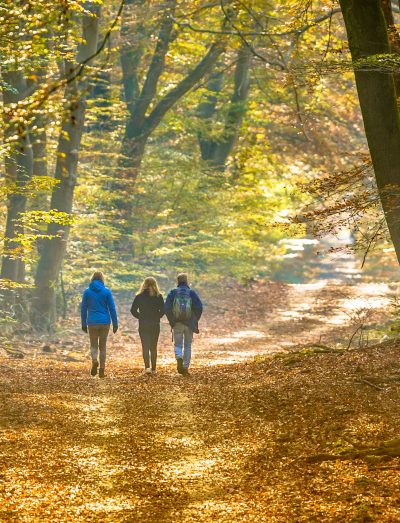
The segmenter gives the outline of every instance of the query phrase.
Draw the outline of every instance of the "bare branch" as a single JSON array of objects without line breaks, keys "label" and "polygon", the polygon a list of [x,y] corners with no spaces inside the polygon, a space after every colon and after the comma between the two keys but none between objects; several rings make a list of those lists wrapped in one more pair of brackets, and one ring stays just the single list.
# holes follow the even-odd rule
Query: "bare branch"
[{"label": "bare branch", "polygon": [[300,35],[310,29],[322,22],[330,18],[334,15],[341,12],[341,8],[334,8],[328,12],[317,17],[309,23],[299,28],[281,32],[251,31],[243,31],[237,28],[236,31],[224,30],[213,30],[196,27],[189,22],[181,22],[175,18],[174,21],[181,29],[188,29],[194,32],[210,34],[224,35],[228,35],[240,37],[254,37],[258,36],[261,37],[265,36],[278,37],[283,37],[291,35]]}]

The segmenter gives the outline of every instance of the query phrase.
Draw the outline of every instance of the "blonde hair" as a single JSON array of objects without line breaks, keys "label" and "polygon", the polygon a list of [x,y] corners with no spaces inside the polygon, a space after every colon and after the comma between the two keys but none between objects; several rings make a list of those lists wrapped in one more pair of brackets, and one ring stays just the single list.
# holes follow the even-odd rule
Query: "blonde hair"
[{"label": "blonde hair", "polygon": [[152,296],[158,296],[160,295],[160,291],[156,280],[154,277],[147,277],[143,282],[138,293],[138,294],[142,294],[145,290],[149,290],[149,294]]},{"label": "blonde hair", "polygon": [[102,272],[100,271],[95,271],[92,276],[91,278],[91,282],[93,282],[95,280],[100,280],[103,284],[104,282],[104,276]]}]

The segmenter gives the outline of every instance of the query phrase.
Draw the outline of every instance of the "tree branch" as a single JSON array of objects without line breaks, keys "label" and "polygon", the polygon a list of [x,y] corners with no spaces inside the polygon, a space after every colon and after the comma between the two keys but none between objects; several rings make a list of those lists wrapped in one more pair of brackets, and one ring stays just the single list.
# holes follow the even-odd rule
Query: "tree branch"
[{"label": "tree branch", "polygon": [[252,37],[261,36],[282,37],[292,35],[299,35],[305,32],[309,29],[330,18],[334,15],[341,12],[341,8],[334,8],[325,14],[318,16],[308,24],[296,29],[278,33],[280,32],[252,31],[243,31],[237,28],[235,31],[225,30],[213,30],[205,29],[193,26],[190,22],[180,22],[174,18],[174,22],[181,28],[190,30],[194,32],[219,35],[228,35],[240,37]]},{"label": "tree branch", "polygon": [[213,43],[208,52],[204,57],[190,73],[164,96],[145,120],[142,133],[146,135],[150,134],[159,124],[164,116],[173,105],[191,89],[195,86],[198,81],[214,66],[221,54],[225,51],[226,45],[225,40],[218,40]]},{"label": "tree branch", "polygon": [[[137,74],[137,70],[140,64],[144,50],[144,37],[147,36],[145,30],[144,25],[141,21],[136,24],[131,23],[130,15],[132,15],[131,10],[125,9],[123,14],[121,28],[121,50],[120,55],[123,78],[124,93],[128,111],[132,114],[134,106],[138,99],[140,93],[140,89]],[[144,0],[135,0],[137,1],[127,3],[127,7],[144,7]],[[140,21],[143,17],[139,16]]]},{"label": "tree branch", "polygon": [[[125,0],[121,0],[119,8],[113,21],[96,51],[74,67],[66,77],[55,83],[44,92],[39,100],[34,100],[27,106],[36,110],[42,107],[49,97],[59,89],[68,85],[81,76],[82,76],[89,63],[93,61],[104,49],[109,39],[111,34],[118,22],[123,10],[125,4]],[[28,108],[25,105],[24,109]]]},{"label": "tree branch", "polygon": [[146,112],[157,91],[157,85],[160,77],[164,69],[165,63],[165,57],[169,47],[174,23],[174,16],[176,5],[176,0],[168,0],[170,5],[165,10],[155,50],[139,98],[134,106],[132,117],[135,122],[135,127],[139,128],[142,126]]}]

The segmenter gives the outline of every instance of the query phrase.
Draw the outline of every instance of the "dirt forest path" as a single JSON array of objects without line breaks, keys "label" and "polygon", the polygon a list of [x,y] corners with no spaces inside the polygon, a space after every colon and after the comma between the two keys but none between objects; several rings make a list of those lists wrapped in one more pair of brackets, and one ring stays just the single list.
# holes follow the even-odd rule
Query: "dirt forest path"
[{"label": "dirt forest path", "polygon": [[[186,379],[176,374],[167,327],[163,329],[159,374],[153,378],[142,377],[136,337],[130,330],[128,317],[123,320],[123,334],[112,342],[106,380],[89,377],[87,356],[75,346],[56,345],[52,352],[39,353],[33,344],[25,359],[0,358],[0,522],[126,522],[363,521],[400,521],[399,476],[391,469],[377,471],[362,460],[355,465],[348,461],[307,462],[308,457],[394,438],[400,419],[397,387],[371,389],[356,383],[354,373],[367,373],[380,368],[383,372],[400,373],[396,352],[350,352],[343,356],[331,354],[305,359],[263,359],[254,357],[317,341],[331,344],[340,324],[344,341],[354,328],[349,313],[363,296],[369,305],[371,317],[381,317],[389,296],[387,287],[367,284],[348,286],[329,283],[303,286],[271,284],[256,287],[242,317],[234,317],[228,303],[209,304],[203,335],[197,338],[192,376]],[[360,514],[373,519],[351,519]],[[217,317],[221,318],[220,328],[215,327]]]},{"label": "dirt forest path", "polygon": [[[346,284],[333,280],[322,280],[315,283],[302,284],[260,283],[248,289],[227,289],[226,297],[222,297],[221,293],[215,298],[207,298],[199,337],[195,335],[193,365],[197,367],[246,362],[253,361],[255,357],[291,350],[314,343],[327,345],[338,343],[348,343],[353,333],[361,323],[370,324],[384,321],[387,317],[391,297],[393,292],[386,283],[368,283]],[[123,342],[115,341],[116,348],[115,357],[133,358],[132,362],[141,366],[140,346],[134,319],[125,316],[123,328],[125,335]],[[159,353],[159,361],[161,365],[174,365],[170,330],[164,319],[161,333]],[[126,303],[122,308],[128,309],[130,304]]]}]

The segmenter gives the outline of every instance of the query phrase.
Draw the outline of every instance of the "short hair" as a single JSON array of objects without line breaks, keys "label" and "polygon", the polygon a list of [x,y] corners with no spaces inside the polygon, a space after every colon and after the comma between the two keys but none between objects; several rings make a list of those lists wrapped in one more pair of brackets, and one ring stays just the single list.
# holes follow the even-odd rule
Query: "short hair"
[{"label": "short hair", "polygon": [[104,276],[102,272],[100,271],[95,271],[92,276],[91,279],[92,283],[95,280],[100,280],[103,284],[104,282]]},{"label": "short hair", "polygon": [[177,283],[179,284],[183,283],[187,284],[188,282],[188,275],[185,273],[179,273],[177,277]]}]

